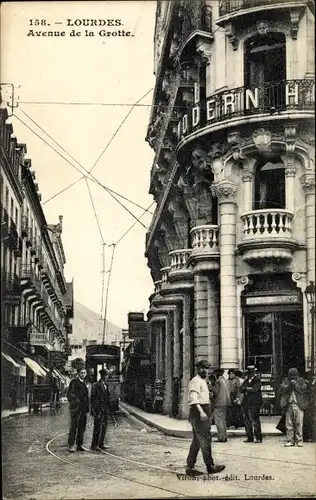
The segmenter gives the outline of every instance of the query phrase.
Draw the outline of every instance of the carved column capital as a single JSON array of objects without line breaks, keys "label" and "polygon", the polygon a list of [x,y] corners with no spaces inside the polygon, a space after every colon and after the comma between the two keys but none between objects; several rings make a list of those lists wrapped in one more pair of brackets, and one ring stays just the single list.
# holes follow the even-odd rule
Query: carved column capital
[{"label": "carved column capital", "polygon": [[295,177],[296,173],[296,169],[295,166],[291,166],[289,165],[285,170],[285,177]]},{"label": "carved column capital", "polygon": [[211,187],[211,191],[213,196],[218,198],[218,200],[220,204],[225,203],[236,203],[236,197],[238,190],[238,185],[226,180],[224,180],[212,184]]},{"label": "carved column capital", "polygon": [[315,192],[315,177],[311,172],[310,174],[306,174],[301,177],[300,180],[304,190],[306,194],[314,194]]},{"label": "carved column capital", "polygon": [[242,178],[243,182],[251,182],[253,177],[253,174],[250,172],[245,170],[242,174]]}]

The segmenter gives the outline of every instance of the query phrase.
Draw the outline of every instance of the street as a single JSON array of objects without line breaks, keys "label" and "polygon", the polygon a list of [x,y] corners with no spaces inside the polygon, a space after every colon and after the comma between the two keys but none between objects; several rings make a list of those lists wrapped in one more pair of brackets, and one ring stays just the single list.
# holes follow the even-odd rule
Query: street
[{"label": "street", "polygon": [[[106,452],[69,453],[67,449],[68,409],[65,404],[58,415],[50,415],[47,411],[41,415],[23,416],[6,419],[2,424],[3,472],[3,499],[39,500],[84,499],[195,497],[199,496],[252,497],[278,496],[282,497],[315,496],[315,448],[313,443],[305,443],[304,448],[284,448],[284,437],[266,437],[262,445],[244,443],[242,438],[232,438],[226,443],[214,443],[213,447],[215,463],[227,465],[225,471],[217,476],[202,476],[197,480],[191,480],[183,474],[190,440],[170,437],[150,429],[131,417],[121,415],[109,426],[107,443],[112,447]],[[90,448],[92,420],[88,420],[85,442],[85,447]],[[201,455],[196,466],[201,470],[205,471]]]}]

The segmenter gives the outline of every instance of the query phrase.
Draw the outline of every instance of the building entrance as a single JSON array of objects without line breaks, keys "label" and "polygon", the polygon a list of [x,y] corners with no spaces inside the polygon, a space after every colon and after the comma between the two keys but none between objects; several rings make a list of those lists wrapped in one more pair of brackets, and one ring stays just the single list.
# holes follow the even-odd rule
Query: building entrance
[{"label": "building entrance", "polygon": [[294,310],[283,306],[282,311],[275,308],[264,308],[265,310],[250,311],[245,314],[245,357],[246,365],[250,364],[254,364],[261,373],[275,375],[282,377],[286,375],[289,368],[296,367],[302,375],[305,368],[304,345],[303,313],[301,309]]}]

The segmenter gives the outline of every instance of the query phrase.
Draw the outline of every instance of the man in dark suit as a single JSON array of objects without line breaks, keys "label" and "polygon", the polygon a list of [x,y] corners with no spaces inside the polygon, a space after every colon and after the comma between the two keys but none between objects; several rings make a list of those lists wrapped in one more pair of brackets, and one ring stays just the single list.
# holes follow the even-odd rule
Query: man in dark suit
[{"label": "man in dark suit", "polygon": [[239,391],[243,394],[242,405],[245,427],[247,438],[246,442],[251,442],[262,443],[262,436],[260,418],[260,409],[262,405],[262,396],[261,389],[262,383],[259,376],[257,375],[255,366],[251,365],[247,367],[247,376],[240,388]]},{"label": "man in dark suit", "polygon": [[[87,414],[89,411],[89,396],[87,387],[85,383],[86,371],[84,367],[80,367],[77,371],[77,377],[71,381],[68,389],[67,398],[69,402],[70,414],[71,420],[68,440],[69,452],[73,452],[77,449],[77,451],[86,451],[83,445],[84,433],[86,428]],[[74,447],[76,441],[77,448]]]},{"label": "man in dark suit", "polygon": [[110,406],[110,396],[107,381],[110,372],[106,369],[101,369],[99,373],[101,377],[99,381],[93,384],[91,392],[91,413],[94,418],[94,426],[91,447],[92,450],[104,450],[110,448],[104,444],[105,435],[107,429]]}]

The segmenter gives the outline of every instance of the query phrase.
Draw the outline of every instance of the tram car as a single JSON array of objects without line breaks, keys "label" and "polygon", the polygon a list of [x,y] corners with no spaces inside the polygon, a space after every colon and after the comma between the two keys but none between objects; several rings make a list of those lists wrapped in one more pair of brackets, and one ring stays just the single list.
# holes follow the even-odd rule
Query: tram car
[{"label": "tram car", "polygon": [[119,411],[120,389],[120,347],[112,345],[102,345],[94,344],[86,346],[86,366],[89,378],[90,378],[91,382],[95,382],[100,379],[99,371],[103,368],[107,368],[110,372],[109,377],[107,382],[109,387],[111,411],[112,413]]}]

